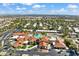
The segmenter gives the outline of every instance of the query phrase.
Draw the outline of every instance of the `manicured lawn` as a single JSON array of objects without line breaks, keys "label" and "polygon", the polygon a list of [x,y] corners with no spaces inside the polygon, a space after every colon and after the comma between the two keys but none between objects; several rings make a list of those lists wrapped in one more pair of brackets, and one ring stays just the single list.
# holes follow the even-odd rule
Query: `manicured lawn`
[{"label": "manicured lawn", "polygon": [[30,46],[27,47],[29,48],[34,47],[32,46],[34,45],[30,45]]},{"label": "manicured lawn", "polygon": [[33,45],[24,46],[20,47],[22,46],[17,47],[17,49],[26,49],[27,47],[27,49],[30,48],[31,48],[37,44],[35,43],[31,44]]},{"label": "manicured lawn", "polygon": [[20,46],[16,48],[20,49],[24,49],[28,46],[21,46],[23,47]]}]

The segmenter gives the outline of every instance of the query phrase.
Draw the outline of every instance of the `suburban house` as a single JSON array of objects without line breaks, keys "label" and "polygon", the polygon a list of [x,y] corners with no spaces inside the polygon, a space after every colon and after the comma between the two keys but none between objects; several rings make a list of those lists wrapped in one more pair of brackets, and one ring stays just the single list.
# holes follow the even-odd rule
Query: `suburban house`
[{"label": "suburban house", "polygon": [[54,43],[54,47],[60,49],[65,49],[66,47],[66,45],[65,45],[63,40],[59,38],[58,37]]},{"label": "suburban house", "polygon": [[13,36],[17,36],[16,35],[18,36],[25,35],[27,34],[24,32],[15,32],[14,31]]},{"label": "suburban house", "polygon": [[79,27],[73,27],[74,31],[77,33],[79,33]]},{"label": "suburban house", "polygon": [[16,40],[15,44],[12,46],[15,47],[23,46],[23,44],[27,44],[26,40],[27,42],[29,38],[26,34],[28,33],[22,32],[14,32],[12,36],[12,38]]},{"label": "suburban house", "polygon": [[[16,40],[15,44],[12,46],[16,47],[23,46],[23,45],[28,43],[28,41],[29,37],[28,37],[22,36],[24,37],[18,37]],[[27,41],[27,42],[26,43],[26,41]]]},{"label": "suburban house", "polygon": [[46,36],[43,36],[41,39],[41,41],[48,42],[49,40],[50,39]]},{"label": "suburban house", "polygon": [[44,36],[40,39],[39,44],[39,48],[42,49],[47,49],[48,48],[49,38],[46,36]]},{"label": "suburban house", "polygon": [[39,43],[39,48],[42,49],[47,49],[48,44],[46,42],[42,41]]}]

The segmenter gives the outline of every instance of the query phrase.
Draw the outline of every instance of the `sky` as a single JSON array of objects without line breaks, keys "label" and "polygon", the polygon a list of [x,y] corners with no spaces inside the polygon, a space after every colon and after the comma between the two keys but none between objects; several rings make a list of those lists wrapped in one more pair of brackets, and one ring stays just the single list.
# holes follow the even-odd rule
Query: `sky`
[{"label": "sky", "polygon": [[77,3],[0,3],[0,15],[27,15],[31,14],[29,15],[34,14],[39,14],[44,15],[42,14],[46,15],[44,14],[49,15],[79,15],[79,4]]}]

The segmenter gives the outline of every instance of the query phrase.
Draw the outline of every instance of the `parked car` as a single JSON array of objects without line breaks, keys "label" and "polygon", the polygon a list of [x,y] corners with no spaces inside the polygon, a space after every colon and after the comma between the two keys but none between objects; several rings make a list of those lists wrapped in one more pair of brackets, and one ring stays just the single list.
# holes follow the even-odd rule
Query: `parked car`
[{"label": "parked car", "polygon": [[69,54],[69,56],[77,56],[76,52],[74,51],[76,50],[70,49],[67,51]]}]

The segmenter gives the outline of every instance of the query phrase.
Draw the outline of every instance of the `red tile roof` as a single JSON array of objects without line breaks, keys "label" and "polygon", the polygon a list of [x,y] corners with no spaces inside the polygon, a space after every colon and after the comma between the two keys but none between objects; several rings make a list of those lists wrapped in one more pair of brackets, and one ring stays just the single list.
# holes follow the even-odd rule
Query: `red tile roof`
[{"label": "red tile roof", "polygon": [[17,42],[12,46],[17,47],[22,46],[22,43]]},{"label": "red tile roof", "polygon": [[41,41],[39,45],[40,46],[47,46],[47,43],[43,41]]},{"label": "red tile roof", "polygon": [[49,38],[46,36],[44,36],[44,38],[43,36],[41,40],[47,42],[48,42]]},{"label": "red tile roof", "polygon": [[13,35],[25,35],[27,33],[23,32],[14,32]]},{"label": "red tile roof", "polygon": [[30,38],[27,36],[22,36],[24,37],[20,36],[22,37],[19,36],[16,40],[17,40],[15,44],[13,46],[15,47],[22,46],[24,41],[26,41]]},{"label": "red tile roof", "polygon": [[36,41],[36,38],[32,37],[34,36],[30,37],[27,36],[23,37],[18,37],[16,43],[15,42],[14,47],[22,46],[25,40],[26,41],[27,40]]},{"label": "red tile roof", "polygon": [[58,39],[55,41],[55,43],[54,47],[59,48],[65,48],[65,45],[63,41]]},{"label": "red tile roof", "polygon": [[28,38],[30,39],[28,40],[34,41],[38,40],[34,37],[32,36]]}]

